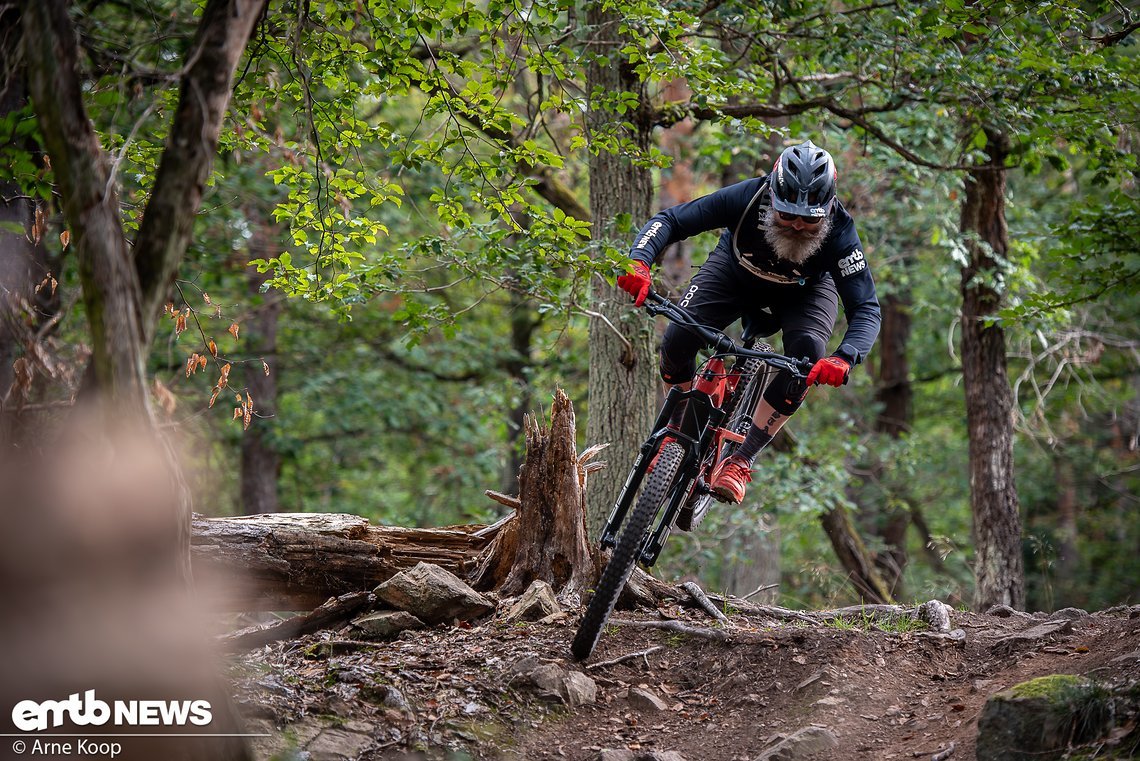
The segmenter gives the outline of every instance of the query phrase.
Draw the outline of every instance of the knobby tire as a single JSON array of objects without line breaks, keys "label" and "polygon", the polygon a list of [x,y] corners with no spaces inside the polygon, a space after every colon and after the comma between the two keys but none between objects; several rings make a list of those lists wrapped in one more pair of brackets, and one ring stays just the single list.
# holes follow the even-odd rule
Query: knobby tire
[{"label": "knobby tire", "polygon": [[645,476],[645,483],[612,551],[611,557],[603,572],[571,646],[571,652],[576,660],[584,660],[591,654],[610,615],[635,566],[650,526],[668,497],[676,474],[685,454],[679,443],[670,441],[663,449],[652,472]]}]

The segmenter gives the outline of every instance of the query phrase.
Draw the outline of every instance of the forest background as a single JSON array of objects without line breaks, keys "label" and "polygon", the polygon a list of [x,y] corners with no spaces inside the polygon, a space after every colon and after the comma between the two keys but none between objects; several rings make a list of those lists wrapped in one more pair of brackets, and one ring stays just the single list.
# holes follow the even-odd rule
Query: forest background
[{"label": "forest background", "polygon": [[[652,322],[613,287],[636,229],[653,211],[768,170],[784,144],[811,138],[836,156],[840,197],[856,219],[884,306],[884,331],[872,356],[843,389],[816,391],[785,441],[766,454],[746,505],[718,510],[698,533],[672,541],[660,573],[697,576],[707,587],[743,594],[768,583],[781,604],[812,607],[881,598],[1097,609],[1136,600],[1140,541],[1140,378],[1137,42],[1140,14],[1120,3],[677,3],[466,0],[187,4],[126,1],[0,5],[3,322],[0,326],[0,394],[5,445],[37,437],[85,388],[120,389],[113,358],[137,345],[149,406],[162,427],[188,437],[195,511],[212,515],[281,511],[343,511],[395,526],[493,522],[503,510],[483,490],[516,491],[523,414],[542,414],[557,387],[576,402],[582,447],[609,440],[609,468],[591,484],[591,523],[595,528],[649,424],[658,393]],[[142,284],[137,336],[107,327],[116,289],[99,264],[133,259]],[[659,288],[676,294],[716,240],[710,233],[672,248],[659,269]],[[229,25],[230,71],[208,91],[210,33],[253,11],[248,28]],[[88,224],[94,207],[121,228],[118,239]],[[180,196],[166,179],[188,168],[197,173]],[[95,143],[74,137],[85,122]]]}]

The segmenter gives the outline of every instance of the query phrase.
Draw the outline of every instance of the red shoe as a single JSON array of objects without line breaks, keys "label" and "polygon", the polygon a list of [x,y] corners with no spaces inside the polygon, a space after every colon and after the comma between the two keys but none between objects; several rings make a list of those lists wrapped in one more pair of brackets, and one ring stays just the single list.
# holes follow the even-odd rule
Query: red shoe
[{"label": "red shoe", "polygon": [[751,471],[750,466],[744,459],[734,456],[730,456],[717,465],[710,477],[710,488],[715,496],[723,500],[733,503],[740,503],[744,498],[748,484],[751,480]]},{"label": "red shoe", "polygon": [[678,441],[673,435],[667,435],[662,438],[661,444],[647,468],[646,475],[653,472],[662,454],[670,443]]}]

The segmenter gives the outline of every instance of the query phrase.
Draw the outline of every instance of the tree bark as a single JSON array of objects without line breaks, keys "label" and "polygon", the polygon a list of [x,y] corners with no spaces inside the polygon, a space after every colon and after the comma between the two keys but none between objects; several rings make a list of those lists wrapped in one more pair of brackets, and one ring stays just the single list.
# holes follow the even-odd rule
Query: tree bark
[{"label": "tree bark", "polygon": [[[890,292],[882,298],[882,323],[878,343],[879,370],[876,389],[876,400],[880,406],[875,422],[875,431],[896,441],[906,435],[911,428],[913,391],[909,375],[908,344],[911,327],[911,304],[908,292]],[[895,505],[910,501],[904,493],[884,505],[882,499],[877,509],[876,530],[887,549],[876,554],[876,564],[887,586],[896,597],[901,593],[902,576],[908,561],[906,546],[906,534],[916,507],[907,508]],[[881,482],[886,476],[883,463],[877,459],[872,466],[872,481]],[[906,490],[906,484],[899,482],[896,487]]]},{"label": "tree bark", "polygon": [[[591,281],[590,298],[592,315],[589,326],[589,411],[586,440],[612,445],[607,457],[614,466],[595,477],[589,496],[588,525],[590,536],[597,537],[624,481],[628,464],[632,463],[653,419],[653,404],[657,390],[652,321],[630,309],[628,295],[598,278]],[[627,249],[634,230],[617,229],[617,216],[628,215],[638,226],[650,216],[652,180],[649,169],[635,164],[629,157],[601,150],[590,161],[590,201],[593,241]],[[639,92],[643,97],[643,112],[633,116],[637,126],[625,135],[641,149],[648,147],[651,127],[648,104],[634,70],[621,58],[620,16],[599,3],[589,3],[586,12],[587,27],[593,32],[592,54],[587,69],[587,93],[611,94],[626,91]],[[588,117],[591,130],[603,128],[614,116],[592,102]]]},{"label": "tree bark", "polygon": [[[92,361],[89,370],[107,428],[118,426],[122,420],[154,424],[144,362],[158,323],[158,313],[188,245],[190,232],[213,160],[235,68],[264,5],[264,0],[207,0],[182,78],[179,104],[132,255],[129,251],[120,218],[120,204],[109,158],[101,147],[85,110],[75,31],[65,0],[23,4],[24,49],[29,73],[29,87],[61,197],[65,218],[77,253],[83,296],[92,342]],[[171,477],[182,485],[179,502],[172,514],[180,539],[176,571],[189,582],[191,497],[174,454],[170,450]]]},{"label": "tree bark", "polygon": [[533,335],[541,320],[531,300],[512,291],[510,295],[510,316],[511,354],[505,367],[519,394],[519,401],[510,409],[507,424],[507,461],[503,474],[503,489],[509,493],[517,488],[520,470],[524,460],[525,421],[528,410],[532,409],[534,397],[529,375],[534,363]]},{"label": "tree bark", "polygon": [[[48,208],[43,200],[28,195],[15,182],[2,182],[0,186],[0,413],[0,445],[20,442],[25,424],[18,412],[22,405],[38,396],[34,381],[37,376],[57,377],[58,370],[44,345],[44,335],[54,324],[60,308],[59,292],[53,281],[58,279],[60,262],[57,257],[51,257],[42,241],[47,232]],[[27,72],[21,53],[20,12],[15,4],[0,3],[0,29],[9,30],[0,36],[0,118],[15,116],[27,106]],[[33,141],[27,139],[22,146],[42,165],[42,157]]]},{"label": "tree bark", "polygon": [[962,358],[969,445],[970,497],[973,519],[975,590],[973,604],[978,611],[1000,604],[1019,609],[1024,607],[1024,577],[1018,495],[1013,474],[1013,398],[1007,372],[1004,332],[999,322],[988,322],[995,317],[1001,302],[1000,286],[1002,265],[1009,247],[1004,207],[1006,180],[1004,162],[1010,148],[1009,137],[995,130],[986,129],[988,162],[967,176],[960,222],[969,260],[961,274],[962,314]]},{"label": "tree bark", "polygon": [[140,312],[145,346],[153,339],[160,314],[190,240],[193,225],[215,157],[223,119],[230,100],[234,73],[266,4],[264,0],[207,0],[195,38],[187,55],[187,67],[181,81],[178,106],[135,243],[135,259],[141,291]]},{"label": "tree bark", "polygon": [[882,322],[878,342],[878,381],[875,394],[876,401],[881,405],[881,410],[875,421],[875,430],[897,439],[909,432],[912,423],[913,389],[909,375],[908,343],[912,325],[911,310],[912,306],[909,292],[891,292],[881,298],[882,312]]},{"label": "tree bark", "polygon": [[1054,453],[1054,465],[1057,519],[1057,536],[1056,559],[1057,601],[1065,605],[1075,605],[1079,602],[1073,599],[1072,591],[1076,588],[1076,576],[1080,567],[1078,516],[1080,512],[1077,475],[1072,459],[1060,453]]}]

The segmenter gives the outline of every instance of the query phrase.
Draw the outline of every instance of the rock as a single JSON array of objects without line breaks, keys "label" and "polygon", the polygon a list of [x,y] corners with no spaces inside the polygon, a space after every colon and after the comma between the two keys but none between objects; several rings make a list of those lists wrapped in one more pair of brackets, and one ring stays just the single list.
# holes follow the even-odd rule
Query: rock
[{"label": "rock", "polygon": [[1049,616],[1048,620],[1074,620],[1089,617],[1089,613],[1083,609],[1072,607],[1068,607],[1056,611]]},{"label": "rock", "polygon": [[370,746],[373,741],[368,735],[337,728],[326,728],[305,748],[312,761],[351,761],[358,758],[362,752]]},{"label": "rock", "polygon": [[1109,729],[1112,723],[1112,708],[1109,700],[1099,696],[1101,690],[1090,680],[1076,675],[1052,675],[1025,682],[991,696],[984,707],[978,723],[976,757],[978,761],[1037,761],[1060,758],[1070,744],[1079,744],[1096,738]]},{"label": "rock", "polygon": [[537,689],[538,694],[543,697],[551,697],[564,700],[563,686],[568,672],[555,664],[545,664],[540,666],[528,675],[529,680]]},{"label": "rock", "polygon": [[641,710],[650,711],[663,711],[669,708],[668,704],[652,692],[641,688],[630,688],[628,696],[628,700],[632,706]]},{"label": "rock", "polygon": [[563,689],[565,700],[569,706],[574,707],[591,704],[596,701],[597,691],[597,686],[593,679],[578,671],[570,671],[563,681]]},{"label": "rock", "polygon": [[984,614],[988,615],[1007,618],[1015,617],[1020,618],[1030,618],[1029,614],[1016,610],[1009,606],[998,604],[990,607]]},{"label": "rock", "polygon": [[419,618],[405,611],[381,611],[352,620],[352,624],[358,631],[360,638],[372,640],[385,640],[395,638],[401,631],[424,628],[425,624]]},{"label": "rock", "polygon": [[1109,662],[1112,664],[1128,664],[1131,660],[1140,663],[1140,649],[1128,653],[1114,658]]},{"label": "rock", "polygon": [[553,589],[549,583],[540,579],[536,579],[507,613],[505,617],[507,621],[522,620],[533,621],[545,618],[562,612]]},{"label": "rock", "polygon": [[372,590],[380,600],[393,607],[413,614],[428,624],[446,623],[455,620],[469,620],[486,614],[494,610],[494,604],[447,570],[432,564],[421,562],[415,566],[396,574]]},{"label": "rock", "polygon": [[524,677],[530,673],[539,666],[543,664],[536,656],[526,656],[513,664],[508,668],[512,676]]},{"label": "rock", "polygon": [[363,685],[360,693],[362,698],[370,702],[377,703],[387,708],[391,708],[406,713],[410,713],[411,709],[402,693],[394,686],[383,684]]},{"label": "rock", "polygon": [[1017,651],[1034,647],[1040,643],[1051,638],[1055,635],[1068,633],[1072,631],[1073,625],[1072,620],[1064,619],[1063,620],[1051,621],[1035,625],[1028,629],[1002,638],[996,641],[993,646],[994,652],[1009,654]]},{"label": "rock", "polygon": [[937,600],[931,600],[918,607],[915,614],[918,619],[927,623],[935,632],[949,632],[951,628],[951,621],[950,617],[952,610],[950,606]]},{"label": "rock", "polygon": [[770,742],[770,747],[764,748],[755,761],[796,761],[809,758],[816,754],[824,753],[838,747],[838,740],[835,734],[825,727],[813,725],[799,730],[788,736],[776,735]]},{"label": "rock", "polygon": [[597,688],[596,683],[582,672],[576,671],[568,671],[554,663],[541,663],[537,658],[529,657],[523,659],[511,667],[511,672],[536,688],[536,692],[539,696],[563,701],[572,707],[590,704],[596,702]]},{"label": "rock", "polygon": [[686,761],[685,757],[675,751],[653,752],[636,752],[625,749],[603,749],[595,759],[599,761]]}]

